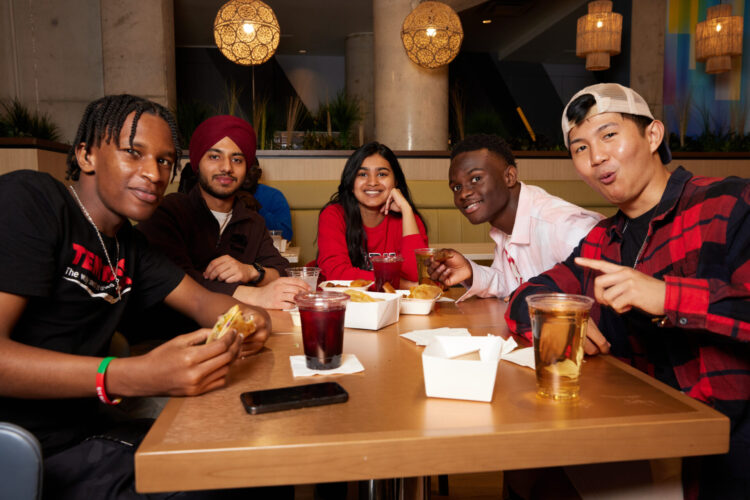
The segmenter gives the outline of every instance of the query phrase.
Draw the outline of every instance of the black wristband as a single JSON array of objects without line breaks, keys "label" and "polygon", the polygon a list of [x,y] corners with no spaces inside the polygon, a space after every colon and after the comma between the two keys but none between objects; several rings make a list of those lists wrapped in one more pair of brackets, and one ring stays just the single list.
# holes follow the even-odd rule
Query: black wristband
[{"label": "black wristband", "polygon": [[266,272],[265,268],[256,262],[253,262],[251,265],[257,270],[259,274],[256,278],[252,280],[247,283],[249,285],[256,285],[263,281],[263,280],[265,276]]}]

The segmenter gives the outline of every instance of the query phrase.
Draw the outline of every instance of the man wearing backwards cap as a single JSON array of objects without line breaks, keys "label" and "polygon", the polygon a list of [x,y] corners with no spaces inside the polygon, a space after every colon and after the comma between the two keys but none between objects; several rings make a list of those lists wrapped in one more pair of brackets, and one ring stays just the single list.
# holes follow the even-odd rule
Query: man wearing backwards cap
[{"label": "man wearing backwards cap", "polygon": [[280,309],[291,307],[296,292],[308,290],[308,286],[300,279],[283,277],[288,263],[274,247],[262,217],[243,202],[237,194],[255,157],[256,139],[252,126],[242,119],[232,116],[215,116],[201,123],[194,132],[190,144],[190,164],[198,177],[198,183],[188,194],[176,193],[167,196],[151,218],[137,226],[147,237],[151,243],[160,249],[202,285],[211,290],[228,294],[243,302],[267,308]]},{"label": "man wearing backwards cap", "polygon": [[644,99],[633,90],[616,84],[597,84],[581,90],[569,102],[562,115],[563,135],[576,169],[585,182],[619,207],[618,213],[595,226],[566,261],[527,282],[515,292],[505,316],[512,330],[530,339],[529,316],[525,298],[532,294],[555,291],[587,295],[597,299],[591,313],[606,341],[594,330],[595,340],[589,339],[587,353],[606,351],[729,416],[731,423],[730,446],[728,454],[683,460],[683,481],[686,497],[699,493],[702,498],[750,498],[750,261],[750,181],[738,178],[710,178],[695,176],[680,166],[670,173],[665,166],[671,159],[663,123],[654,119]]}]

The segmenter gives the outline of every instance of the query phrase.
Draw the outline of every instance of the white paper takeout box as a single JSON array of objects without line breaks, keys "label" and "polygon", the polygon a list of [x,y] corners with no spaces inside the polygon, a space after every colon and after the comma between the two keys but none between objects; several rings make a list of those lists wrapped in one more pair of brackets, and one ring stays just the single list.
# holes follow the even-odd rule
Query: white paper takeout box
[{"label": "white paper takeout box", "polygon": [[[435,397],[490,402],[492,398],[498,365],[504,340],[497,336],[473,337],[458,337],[436,336],[434,341],[425,348],[422,355],[424,378],[427,397]],[[480,360],[450,359],[479,350]]]},{"label": "white paper takeout box", "polygon": [[432,312],[435,303],[439,297],[432,299],[410,299],[406,297],[411,293],[407,290],[395,290],[401,296],[400,307],[400,313],[408,315],[427,315]]},{"label": "white paper takeout box", "polygon": [[[396,294],[392,294],[371,292],[365,292],[374,298],[380,298],[385,299],[382,301],[367,303],[348,301],[346,306],[345,323],[346,328],[378,330],[398,321],[400,309],[399,304],[400,300],[400,296]],[[290,311],[294,326],[300,326],[301,322],[298,309]]]},{"label": "white paper takeout box", "polygon": [[374,298],[379,298],[384,300],[379,302],[366,303],[349,301],[346,308],[345,323],[345,327],[350,328],[359,329],[378,330],[399,321],[400,304],[400,296],[396,294],[392,294],[372,292],[363,292]]}]

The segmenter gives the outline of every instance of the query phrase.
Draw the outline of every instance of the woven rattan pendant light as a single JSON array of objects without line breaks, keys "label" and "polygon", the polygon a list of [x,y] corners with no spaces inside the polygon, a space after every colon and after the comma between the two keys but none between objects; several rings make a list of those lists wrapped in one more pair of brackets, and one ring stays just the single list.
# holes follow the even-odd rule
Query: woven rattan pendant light
[{"label": "woven rattan pendant light", "polygon": [[446,65],[452,61],[458,53],[463,39],[463,32],[460,20],[455,11],[447,5],[436,1],[426,1],[419,4],[404,20],[401,35],[403,44],[409,58],[417,64],[423,67],[433,69]]},{"label": "woven rattan pendant light", "polygon": [[278,47],[280,36],[280,27],[273,10],[266,4],[259,0],[230,0],[219,9],[214,22],[214,35],[216,43],[223,55],[235,63],[248,66],[262,64],[272,56]]},{"label": "woven rattan pendant light", "polygon": [[741,55],[742,51],[743,23],[743,18],[739,16],[732,16],[732,4],[723,4],[707,8],[706,20],[696,24],[695,55],[697,61],[706,63],[705,72],[711,74],[725,72],[731,70],[731,56]]},{"label": "woven rattan pendant light", "polygon": [[577,57],[586,57],[586,69],[592,71],[604,70],[610,68],[610,56],[620,54],[622,27],[622,15],[612,12],[612,2],[608,0],[599,0],[588,3],[588,14],[578,19],[577,25],[576,52]]}]

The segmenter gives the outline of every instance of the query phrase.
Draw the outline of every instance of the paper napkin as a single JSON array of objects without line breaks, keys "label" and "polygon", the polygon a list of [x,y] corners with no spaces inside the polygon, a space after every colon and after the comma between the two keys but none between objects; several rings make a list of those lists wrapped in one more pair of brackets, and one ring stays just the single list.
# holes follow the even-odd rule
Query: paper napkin
[{"label": "paper napkin", "polygon": [[400,335],[408,340],[412,341],[421,346],[425,346],[434,340],[435,336],[471,336],[470,332],[465,328],[457,328],[443,327],[443,328],[420,330],[416,330],[402,334]]},{"label": "paper napkin", "polygon": [[342,364],[337,368],[326,370],[316,370],[307,368],[304,354],[300,355],[290,356],[290,362],[294,377],[310,376],[317,375],[344,374],[349,374],[364,371],[363,366],[354,354],[343,354]]},{"label": "paper napkin", "polygon": [[508,361],[515,363],[519,365],[528,367],[535,370],[535,360],[534,356],[533,347],[529,347],[527,348],[517,349],[507,354],[503,354],[502,359]]}]

